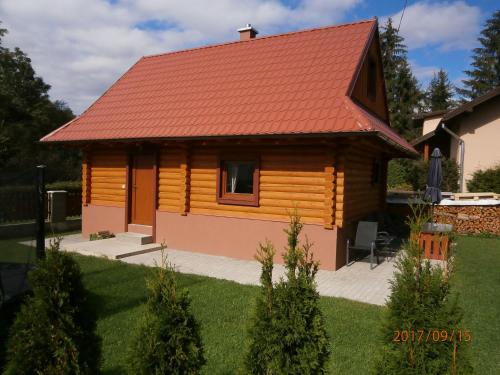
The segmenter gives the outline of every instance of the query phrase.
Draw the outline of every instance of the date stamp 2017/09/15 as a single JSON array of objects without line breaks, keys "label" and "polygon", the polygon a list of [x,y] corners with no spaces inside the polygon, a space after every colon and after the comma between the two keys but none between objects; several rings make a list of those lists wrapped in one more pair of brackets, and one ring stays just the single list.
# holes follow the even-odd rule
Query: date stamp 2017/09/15
[{"label": "date stamp 2017/09/15", "polygon": [[449,331],[445,329],[419,329],[417,330],[394,330],[393,342],[398,343],[405,343],[409,341],[419,343],[429,343],[452,342],[455,340],[461,342],[469,342],[473,339],[470,330],[453,330]]}]

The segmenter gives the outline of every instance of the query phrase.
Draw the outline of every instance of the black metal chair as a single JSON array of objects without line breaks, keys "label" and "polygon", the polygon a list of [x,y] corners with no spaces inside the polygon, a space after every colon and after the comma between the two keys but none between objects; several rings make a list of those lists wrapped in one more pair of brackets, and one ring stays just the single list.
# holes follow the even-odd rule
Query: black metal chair
[{"label": "black metal chair", "polygon": [[346,265],[350,266],[350,256],[351,250],[370,252],[370,269],[373,269],[374,258],[376,257],[377,265],[379,264],[379,248],[388,246],[394,238],[386,232],[378,232],[378,222],[360,221],[358,224],[354,244],[352,244],[348,238],[346,249]]}]

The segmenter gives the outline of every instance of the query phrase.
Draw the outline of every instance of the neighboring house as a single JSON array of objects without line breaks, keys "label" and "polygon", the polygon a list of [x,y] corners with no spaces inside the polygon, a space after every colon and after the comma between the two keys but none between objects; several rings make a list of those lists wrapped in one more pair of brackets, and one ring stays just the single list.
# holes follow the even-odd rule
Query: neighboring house
[{"label": "neighboring house", "polygon": [[445,157],[455,160],[458,164],[461,171],[460,181],[461,191],[466,191],[466,183],[472,176],[475,171],[492,167],[500,163],[500,86],[486,94],[449,111],[440,111],[421,114],[414,119],[423,126],[422,136],[410,142],[423,156],[427,160],[434,147],[439,147]]},{"label": "neighboring house", "polygon": [[345,263],[345,241],[359,219],[382,211],[385,203],[387,163],[390,158],[416,156],[416,150],[389,127],[377,23],[375,19],[361,22],[256,38],[256,30],[249,26],[240,30],[240,41],[141,58],[82,115],[43,138],[41,141],[73,145],[83,150],[83,235],[103,230],[151,233],[157,242],[165,242],[168,247],[252,260],[259,243],[269,239],[276,245],[278,262],[287,239],[283,229],[287,227],[290,212],[296,207],[304,224],[304,232],[314,244],[314,255],[324,269],[337,269]]}]

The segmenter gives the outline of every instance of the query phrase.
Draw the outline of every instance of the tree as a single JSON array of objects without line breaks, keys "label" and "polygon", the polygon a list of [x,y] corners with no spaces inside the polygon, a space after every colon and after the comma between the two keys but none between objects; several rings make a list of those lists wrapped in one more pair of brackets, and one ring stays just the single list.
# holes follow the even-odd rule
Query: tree
[{"label": "tree", "polygon": [[82,283],[82,276],[79,267],[70,254],[59,251],[59,241],[55,241],[46,252],[46,257],[38,262],[35,269],[29,273],[30,284],[33,288],[33,296],[27,298],[16,318],[11,330],[7,348],[7,363],[4,371],[4,375],[25,374],[99,374],[100,362],[100,339],[95,333],[97,319],[94,311],[89,303],[88,294]]},{"label": "tree", "polygon": [[58,179],[79,179],[79,155],[78,151],[45,145],[38,142],[41,137],[67,122],[71,120],[74,116],[71,110],[61,101],[51,101],[49,97],[50,86],[44,82],[42,78],[37,76],[31,64],[30,58],[18,48],[10,49],[3,46],[3,38],[7,33],[6,29],[0,28],[0,172],[6,173],[22,171],[42,163],[48,166],[47,178],[48,182]]},{"label": "tree", "polygon": [[453,258],[445,259],[444,266],[432,264],[423,257],[423,251],[419,245],[419,234],[423,224],[429,220],[428,210],[425,205],[412,206],[413,214],[409,222],[411,234],[409,239],[403,246],[402,252],[396,262],[396,271],[391,284],[391,291],[382,326],[382,344],[375,362],[375,373],[396,375],[403,374],[417,375],[422,374],[473,374],[468,353],[468,346],[472,335],[463,326],[462,318],[463,314],[458,302],[458,295],[452,292]]},{"label": "tree", "polygon": [[310,243],[306,239],[306,243],[301,246],[299,242],[299,235],[302,229],[299,216],[295,213],[291,218],[290,226],[286,231],[288,238],[288,245],[283,256],[286,270],[286,279],[282,278],[277,284],[272,283],[274,248],[268,241],[265,246],[261,245],[256,257],[262,265],[261,282],[261,293],[257,300],[255,313],[249,330],[250,344],[245,360],[246,370],[252,374],[326,374],[326,363],[330,354],[329,342],[325,327],[324,318],[319,306],[319,295],[316,290],[315,277],[318,270],[318,263],[314,261]]},{"label": "tree", "polygon": [[454,104],[453,97],[455,88],[448,78],[448,74],[442,68],[435,74],[430,82],[425,94],[425,100],[428,111],[449,110]]},{"label": "tree", "polygon": [[174,271],[171,265],[167,262],[166,254],[162,249],[162,262],[147,283],[149,294],[146,306],[146,310],[135,337],[131,345],[129,355],[129,373],[134,374],[197,374],[205,363],[203,348],[200,332],[200,328],[196,320],[190,311],[190,299],[186,290],[178,290]]},{"label": "tree", "polygon": [[481,46],[474,49],[472,59],[472,69],[464,72],[468,77],[468,79],[463,80],[464,88],[458,89],[458,93],[462,96],[464,100],[470,100],[482,95],[500,85],[500,10],[497,10],[486,22],[484,29],[480,32],[481,35],[478,40]]},{"label": "tree", "polygon": [[397,30],[393,26],[391,17],[383,27],[380,34],[380,38],[382,57],[387,94],[388,106],[391,124],[393,128],[407,139],[411,139],[417,136],[417,132],[414,128],[412,118],[419,107],[422,97],[417,80],[413,74],[407,59],[407,52],[403,37],[399,35]]}]

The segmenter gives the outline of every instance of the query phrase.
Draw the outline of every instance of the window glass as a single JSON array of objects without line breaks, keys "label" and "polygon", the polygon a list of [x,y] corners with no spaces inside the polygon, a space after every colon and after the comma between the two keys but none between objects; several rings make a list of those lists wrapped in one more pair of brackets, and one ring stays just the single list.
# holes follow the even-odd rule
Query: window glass
[{"label": "window glass", "polygon": [[238,194],[253,194],[253,182],[255,166],[255,162],[237,161],[225,161],[224,164],[224,171],[226,175],[226,180],[225,193]]}]

